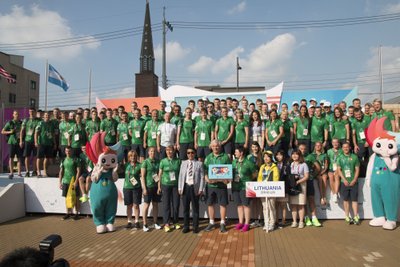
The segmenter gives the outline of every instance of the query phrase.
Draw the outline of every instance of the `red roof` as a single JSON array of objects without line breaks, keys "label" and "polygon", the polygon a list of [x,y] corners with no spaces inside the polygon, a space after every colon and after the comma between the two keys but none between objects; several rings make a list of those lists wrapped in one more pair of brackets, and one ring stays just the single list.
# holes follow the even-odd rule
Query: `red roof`
[{"label": "red roof", "polygon": [[[124,106],[126,111],[130,111],[131,109],[131,102],[136,101],[141,110],[144,105],[148,105],[150,109],[158,109],[160,105],[159,104],[162,98],[158,97],[144,97],[142,98],[125,98],[105,99],[99,99],[103,105],[107,108],[117,108],[121,105]],[[100,108],[102,107],[98,107],[96,108]]]}]

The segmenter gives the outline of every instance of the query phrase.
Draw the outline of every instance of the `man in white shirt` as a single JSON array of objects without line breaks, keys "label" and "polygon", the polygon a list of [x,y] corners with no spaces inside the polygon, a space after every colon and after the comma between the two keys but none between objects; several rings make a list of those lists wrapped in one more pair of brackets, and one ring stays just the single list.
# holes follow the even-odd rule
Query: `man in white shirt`
[{"label": "man in white shirt", "polygon": [[177,130],[176,125],[170,122],[171,118],[171,114],[168,111],[164,116],[164,122],[158,126],[157,135],[157,149],[160,154],[160,159],[167,157],[165,152],[167,146],[173,146],[175,150],[177,146],[176,142]]}]

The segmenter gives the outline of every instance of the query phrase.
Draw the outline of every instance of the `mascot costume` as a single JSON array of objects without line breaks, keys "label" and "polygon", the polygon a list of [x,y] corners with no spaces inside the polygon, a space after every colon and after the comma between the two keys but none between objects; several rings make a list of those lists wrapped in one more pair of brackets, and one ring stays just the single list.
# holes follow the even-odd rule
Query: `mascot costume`
[{"label": "mascot costume", "polygon": [[117,210],[118,192],[114,182],[118,180],[118,175],[117,171],[118,167],[118,152],[120,152],[120,142],[111,147],[106,146],[104,142],[105,133],[97,133],[92,137],[91,141],[86,143],[86,153],[88,157],[94,164],[94,168],[91,175],[92,184],[90,189],[91,209],[93,216],[94,223],[96,226],[97,233],[111,232],[115,231],[114,223]]},{"label": "mascot costume", "polygon": [[365,131],[367,142],[374,152],[369,159],[366,176],[366,183],[371,189],[371,195],[373,214],[374,218],[368,223],[372,226],[379,226],[389,230],[395,229],[398,216],[400,196],[400,172],[398,163],[400,148],[400,134],[384,130],[384,124],[386,117],[379,119],[374,119]]}]

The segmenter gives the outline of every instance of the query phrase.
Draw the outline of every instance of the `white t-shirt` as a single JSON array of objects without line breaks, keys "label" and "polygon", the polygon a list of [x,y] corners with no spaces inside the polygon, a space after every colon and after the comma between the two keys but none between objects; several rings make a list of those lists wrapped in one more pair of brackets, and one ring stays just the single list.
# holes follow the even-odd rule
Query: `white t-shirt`
[{"label": "white t-shirt", "polygon": [[176,126],[175,124],[169,123],[163,122],[165,123],[160,124],[157,131],[157,134],[160,135],[160,145],[166,147],[175,145],[177,131]]}]

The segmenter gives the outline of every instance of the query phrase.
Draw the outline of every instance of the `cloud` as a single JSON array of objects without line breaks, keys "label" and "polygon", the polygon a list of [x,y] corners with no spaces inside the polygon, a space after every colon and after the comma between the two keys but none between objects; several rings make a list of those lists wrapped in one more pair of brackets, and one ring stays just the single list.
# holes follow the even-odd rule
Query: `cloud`
[{"label": "cloud", "polygon": [[400,11],[400,3],[396,3],[398,4],[389,4],[384,7],[382,11],[382,13],[386,14],[395,13],[399,13]]},{"label": "cloud", "polygon": [[215,61],[212,58],[204,56],[201,56],[198,60],[198,61],[193,64],[189,66],[188,70],[192,73],[198,73],[203,72],[209,68],[213,65]]},{"label": "cloud", "polygon": [[[58,12],[42,9],[38,6],[34,6],[27,12],[23,7],[17,6],[13,6],[11,12],[7,14],[0,14],[0,22],[1,44],[9,44],[39,42],[73,38],[79,37],[73,33],[72,29],[68,26],[68,22]],[[19,50],[25,54],[30,53],[34,58],[45,59],[50,59],[60,61],[73,59],[81,54],[84,49],[95,49],[100,45],[100,41],[89,35],[82,43],[77,45],[53,48],[36,49],[28,50]],[[14,53],[18,50],[8,51]]]},{"label": "cloud", "polygon": [[241,2],[235,6],[228,10],[228,14],[232,15],[235,14],[242,13],[246,8],[246,1],[243,1]]},{"label": "cloud", "polygon": [[[191,52],[191,48],[183,48],[179,42],[173,41],[171,42],[167,42],[166,47],[166,59],[168,63],[170,63],[178,61],[182,59]],[[155,53],[155,57],[158,61],[162,59],[162,46],[160,43],[156,48],[154,52]]]}]

